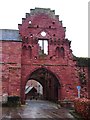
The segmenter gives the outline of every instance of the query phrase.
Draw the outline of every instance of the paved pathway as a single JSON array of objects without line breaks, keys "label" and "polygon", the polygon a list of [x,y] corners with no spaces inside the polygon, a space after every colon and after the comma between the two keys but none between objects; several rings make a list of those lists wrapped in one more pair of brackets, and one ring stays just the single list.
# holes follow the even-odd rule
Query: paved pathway
[{"label": "paved pathway", "polygon": [[[1,120],[8,120],[8,118],[18,118],[14,120],[24,120],[21,118],[29,118],[29,119],[30,120],[30,118],[49,118],[48,119],[49,120],[50,117],[50,120],[52,119],[53,120],[58,120],[56,119],[60,120],[60,118],[64,120],[72,119],[75,120],[75,119],[69,112],[69,111],[63,108],[61,108],[56,104],[48,101],[34,100],[29,100],[31,101],[26,101],[26,105],[24,105],[19,108],[3,108],[3,119]],[[5,118],[7,119],[4,119]]]}]

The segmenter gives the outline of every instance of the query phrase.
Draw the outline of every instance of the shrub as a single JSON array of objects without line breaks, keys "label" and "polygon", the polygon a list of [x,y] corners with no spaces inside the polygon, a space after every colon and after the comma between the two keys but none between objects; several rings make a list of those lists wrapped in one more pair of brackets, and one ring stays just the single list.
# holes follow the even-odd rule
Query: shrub
[{"label": "shrub", "polygon": [[16,96],[9,96],[8,99],[8,106],[15,106],[19,105],[20,101],[20,97]]},{"label": "shrub", "polygon": [[76,98],[74,101],[74,103],[75,111],[79,114],[85,119],[90,119],[90,100],[86,98]]}]

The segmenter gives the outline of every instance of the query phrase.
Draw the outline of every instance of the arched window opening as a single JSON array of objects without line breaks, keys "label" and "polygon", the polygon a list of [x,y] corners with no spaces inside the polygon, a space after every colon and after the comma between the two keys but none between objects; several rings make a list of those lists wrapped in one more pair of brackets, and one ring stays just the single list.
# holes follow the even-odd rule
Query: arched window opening
[{"label": "arched window opening", "polygon": [[64,48],[62,46],[61,48],[57,47],[55,52],[56,56],[60,58],[64,58],[65,56]]},{"label": "arched window opening", "polygon": [[52,42],[52,38],[50,38],[49,43],[51,46]]},{"label": "arched window opening", "polygon": [[28,48],[28,54],[31,59],[32,57],[32,49],[30,45]]},{"label": "arched window opening", "polygon": [[60,49],[60,54],[63,59],[65,56],[64,48],[62,46]]},{"label": "arched window opening", "polygon": [[38,40],[39,50],[39,55],[48,55],[48,40]]},{"label": "arched window opening", "polygon": [[61,48],[57,47],[55,53],[57,57],[60,57],[60,49]]},{"label": "arched window opening", "polygon": [[33,99],[37,99],[35,100],[40,99],[42,99],[43,95],[43,87],[40,83],[35,80],[32,79],[28,81],[25,87],[25,96],[27,100],[30,99],[28,100]]},{"label": "arched window opening", "polygon": [[22,49],[25,50],[28,48],[25,46],[23,46]]},{"label": "arched window opening", "polygon": [[56,38],[54,38],[54,45],[56,45]]},{"label": "arched window opening", "polygon": [[60,37],[58,40],[58,45],[60,45]]},{"label": "arched window opening", "polygon": [[27,48],[28,47],[24,46],[22,48],[22,53],[25,57],[27,49]]}]

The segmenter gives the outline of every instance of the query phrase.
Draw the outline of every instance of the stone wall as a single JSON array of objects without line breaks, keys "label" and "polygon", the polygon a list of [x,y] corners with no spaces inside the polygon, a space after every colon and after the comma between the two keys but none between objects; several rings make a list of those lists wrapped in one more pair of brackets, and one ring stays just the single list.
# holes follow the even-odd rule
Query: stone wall
[{"label": "stone wall", "polygon": [[17,96],[20,96],[20,89],[21,73],[21,42],[13,41],[11,41],[7,40],[9,41],[0,41],[0,43],[2,42],[2,93],[5,94],[7,93],[9,96],[15,96],[13,95]]}]

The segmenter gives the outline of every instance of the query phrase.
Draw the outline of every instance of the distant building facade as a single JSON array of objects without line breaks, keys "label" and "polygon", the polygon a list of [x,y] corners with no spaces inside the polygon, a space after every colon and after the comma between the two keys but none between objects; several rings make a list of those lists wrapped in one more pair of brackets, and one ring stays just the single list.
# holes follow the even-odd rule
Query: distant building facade
[{"label": "distant building facade", "polygon": [[39,8],[34,8],[36,9],[31,9],[31,13],[26,13],[26,18],[22,18],[22,24],[18,25],[19,30],[15,30],[1,29],[0,32],[0,47],[2,56],[1,60],[2,74],[1,79],[2,77],[2,95],[6,94],[7,92],[8,96],[18,96],[21,98],[21,102],[24,103],[25,101],[25,89],[26,85],[29,80],[35,80],[39,82],[42,85],[43,89],[43,98],[47,100],[59,101],[62,100],[71,100],[78,96],[77,87],[77,86],[81,86],[81,92],[80,96],[83,97],[87,97],[87,92],[88,70],[88,59],[86,58],[80,58],[76,57],[72,54],[71,45],[71,41],[65,38],[65,33],[66,29],[67,28],[63,27],[62,21],[59,21],[59,16],[55,15],[55,11],[54,10]]}]

